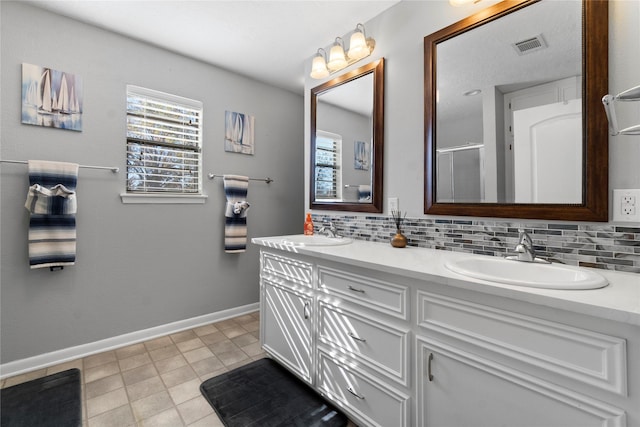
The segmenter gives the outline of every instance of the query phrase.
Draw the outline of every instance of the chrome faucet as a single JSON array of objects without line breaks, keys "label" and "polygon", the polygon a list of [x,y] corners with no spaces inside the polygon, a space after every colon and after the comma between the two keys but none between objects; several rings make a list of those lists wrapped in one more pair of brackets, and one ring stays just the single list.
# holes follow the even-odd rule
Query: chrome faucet
[{"label": "chrome faucet", "polygon": [[318,233],[326,236],[329,237],[335,238],[340,237],[337,233],[337,229],[335,227],[332,223],[332,222],[327,223],[329,224],[323,224],[323,226],[319,229]]},{"label": "chrome faucet", "polygon": [[516,258],[518,261],[529,262],[534,262],[536,255],[532,240],[528,233],[523,229],[519,229],[519,240],[514,250],[516,253]]}]

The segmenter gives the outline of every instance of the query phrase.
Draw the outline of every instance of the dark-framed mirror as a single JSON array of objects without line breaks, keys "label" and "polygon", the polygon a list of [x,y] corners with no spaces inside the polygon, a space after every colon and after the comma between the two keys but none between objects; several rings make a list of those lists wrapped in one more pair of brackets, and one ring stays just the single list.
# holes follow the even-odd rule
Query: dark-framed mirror
[{"label": "dark-framed mirror", "polygon": [[314,209],[382,213],[383,191],[384,109],[384,57],[368,64],[343,74],[323,84],[311,89],[311,104],[310,133],[311,137],[310,174],[310,208]]},{"label": "dark-framed mirror", "polygon": [[425,136],[425,214],[440,215],[564,220],[571,221],[608,221],[608,140],[606,116],[600,99],[608,90],[608,0],[563,1],[543,0],[508,0],[497,4],[424,38]]}]

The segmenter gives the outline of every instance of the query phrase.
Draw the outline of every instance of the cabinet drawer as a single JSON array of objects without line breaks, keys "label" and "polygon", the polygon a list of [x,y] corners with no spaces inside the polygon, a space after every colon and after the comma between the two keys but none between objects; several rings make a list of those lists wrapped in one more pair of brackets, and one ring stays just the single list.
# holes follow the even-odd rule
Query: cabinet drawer
[{"label": "cabinet drawer", "polygon": [[389,325],[341,308],[337,308],[320,300],[319,305],[319,338],[323,343],[338,347],[375,372],[386,376],[407,387],[408,330],[396,328]]},{"label": "cabinet drawer", "polygon": [[402,427],[409,425],[408,410],[409,397],[383,383],[377,381],[333,359],[327,354],[321,351],[319,355],[319,363],[318,386],[319,390],[348,411],[353,413],[367,425],[385,427],[393,426]]},{"label": "cabinet drawer", "polygon": [[547,377],[556,381],[561,381],[563,377],[624,396],[627,395],[626,341],[623,339],[487,306],[458,299],[422,291],[418,291],[418,325],[488,350],[513,360],[524,369],[539,374],[541,369],[546,372]]},{"label": "cabinet drawer", "polygon": [[361,275],[357,275],[344,271],[319,265],[318,270],[319,289],[326,294],[337,296],[358,304],[405,320],[408,318],[407,301],[408,287],[402,286]]},{"label": "cabinet drawer", "polygon": [[313,268],[312,264],[287,257],[267,252],[262,252],[261,261],[261,276],[281,283],[283,279],[288,282],[292,282],[296,284],[311,288],[312,286]]}]

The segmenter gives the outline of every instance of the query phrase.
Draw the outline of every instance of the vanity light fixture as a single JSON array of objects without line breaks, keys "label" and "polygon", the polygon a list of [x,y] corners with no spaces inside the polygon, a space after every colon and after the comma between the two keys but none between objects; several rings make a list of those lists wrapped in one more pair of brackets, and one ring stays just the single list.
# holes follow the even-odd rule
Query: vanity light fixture
[{"label": "vanity light fixture", "polygon": [[350,37],[349,50],[345,53],[344,41],[340,36],[336,38],[329,52],[329,57],[327,62],[325,49],[319,48],[312,61],[312,67],[310,77],[317,79],[322,79],[370,55],[375,47],[375,39],[366,37],[364,25],[359,23],[353,32]]}]

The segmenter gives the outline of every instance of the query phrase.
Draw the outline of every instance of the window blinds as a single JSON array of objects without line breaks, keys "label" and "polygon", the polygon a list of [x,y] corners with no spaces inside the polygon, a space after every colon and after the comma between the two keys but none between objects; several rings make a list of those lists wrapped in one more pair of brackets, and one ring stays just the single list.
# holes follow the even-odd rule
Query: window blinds
[{"label": "window blinds", "polygon": [[201,102],[135,86],[127,85],[127,191],[141,193],[201,193],[202,106]]}]

